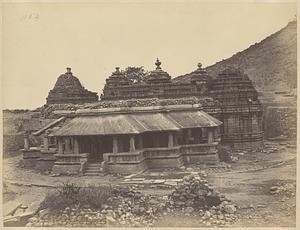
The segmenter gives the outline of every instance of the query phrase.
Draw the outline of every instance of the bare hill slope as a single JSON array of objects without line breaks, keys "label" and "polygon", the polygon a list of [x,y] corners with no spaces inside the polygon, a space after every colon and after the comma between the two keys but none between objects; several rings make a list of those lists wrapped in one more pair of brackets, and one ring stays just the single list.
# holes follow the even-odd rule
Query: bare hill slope
[{"label": "bare hill slope", "polygon": [[[297,78],[297,21],[289,22],[288,25],[279,31],[269,36],[260,42],[253,45],[243,51],[236,53],[231,57],[206,68],[206,69],[211,76],[215,76],[228,66],[231,66],[239,68],[245,72],[253,82],[253,83],[258,91],[287,91],[296,88]],[[174,81],[188,81],[190,76],[186,75],[180,76],[174,79]]]}]

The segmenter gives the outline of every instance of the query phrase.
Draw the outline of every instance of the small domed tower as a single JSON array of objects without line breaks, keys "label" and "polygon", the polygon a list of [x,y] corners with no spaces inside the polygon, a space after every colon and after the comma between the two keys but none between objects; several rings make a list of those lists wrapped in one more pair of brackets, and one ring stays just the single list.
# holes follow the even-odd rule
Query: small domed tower
[{"label": "small domed tower", "polygon": [[71,68],[67,68],[67,72],[65,74],[61,74],[58,78],[54,87],[51,91],[50,89],[47,99],[47,104],[78,104],[89,103],[98,101],[98,97],[97,93],[89,91],[82,86],[78,78],[72,75]]},{"label": "small domed tower", "polygon": [[199,64],[196,66],[198,66],[197,70],[196,70],[189,74],[190,75],[190,79],[191,83],[200,84],[206,84],[209,79],[209,77],[205,69],[202,68],[202,64],[201,63],[197,63]]},{"label": "small domed tower", "polygon": [[161,64],[161,63],[158,58],[155,63],[156,67],[156,69],[155,70],[150,72],[149,76],[147,78],[147,83],[151,84],[164,83],[170,83],[171,81],[171,76],[166,72],[162,70],[160,66]]},{"label": "small domed tower", "polygon": [[130,85],[131,83],[131,82],[128,78],[127,79],[124,75],[120,70],[120,67],[116,67],[116,71],[111,74],[111,76],[108,76],[110,77],[106,79],[106,86],[115,86]]}]

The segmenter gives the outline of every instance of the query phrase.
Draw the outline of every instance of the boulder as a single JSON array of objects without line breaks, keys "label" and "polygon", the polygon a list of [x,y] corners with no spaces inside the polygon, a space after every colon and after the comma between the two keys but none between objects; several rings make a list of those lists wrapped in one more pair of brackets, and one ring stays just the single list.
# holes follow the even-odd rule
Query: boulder
[{"label": "boulder", "polygon": [[233,214],[236,212],[236,208],[235,207],[233,204],[229,204],[224,206],[224,210],[226,213]]}]

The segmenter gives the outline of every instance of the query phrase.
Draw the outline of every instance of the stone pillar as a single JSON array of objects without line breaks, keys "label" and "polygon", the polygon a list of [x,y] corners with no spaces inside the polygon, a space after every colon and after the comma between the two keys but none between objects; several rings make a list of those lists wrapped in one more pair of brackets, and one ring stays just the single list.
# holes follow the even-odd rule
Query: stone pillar
[{"label": "stone pillar", "polygon": [[201,128],[197,128],[196,130],[195,128],[195,144],[199,144],[201,141],[202,132]]},{"label": "stone pillar", "polygon": [[189,128],[188,131],[188,144],[194,144],[195,143],[195,139],[192,132],[192,129]]},{"label": "stone pillar", "polygon": [[207,132],[208,130],[208,143],[210,144],[214,142],[214,136],[213,129],[215,129],[211,127],[209,128],[208,128]]},{"label": "stone pillar", "polygon": [[173,133],[171,132],[169,132],[168,137],[168,146],[169,148],[174,146],[173,137]]},{"label": "stone pillar", "polygon": [[155,135],[154,136],[153,142],[154,146],[155,147],[159,147],[160,143],[159,142],[159,134]]},{"label": "stone pillar", "polygon": [[29,150],[30,149],[29,136],[29,135],[26,131],[24,134],[24,150]]},{"label": "stone pillar", "polygon": [[174,133],[174,137],[173,135],[174,139],[174,146],[178,146],[178,133]]},{"label": "stone pillar", "polygon": [[141,134],[139,136],[138,134],[138,139],[139,149],[143,149],[143,138]]},{"label": "stone pillar", "polygon": [[65,139],[65,153],[72,153],[72,148],[71,141],[69,137],[68,137],[66,138]]},{"label": "stone pillar", "polygon": [[187,136],[188,134],[188,138],[192,137],[192,130],[190,128],[186,131],[188,132]]},{"label": "stone pillar", "polygon": [[49,150],[49,140],[47,134],[45,134],[45,136],[43,138],[43,149],[45,150]]},{"label": "stone pillar", "polygon": [[215,131],[216,137],[216,138],[219,142],[221,139],[220,131],[220,127],[216,127]]},{"label": "stone pillar", "polygon": [[63,154],[64,150],[63,149],[63,140],[60,136],[60,138],[58,138],[57,142],[58,140],[58,154]]},{"label": "stone pillar", "polygon": [[130,137],[130,150],[128,151],[133,152],[136,150],[135,145],[135,139],[133,135],[131,136]]},{"label": "stone pillar", "polygon": [[75,137],[74,140],[74,149],[73,147],[74,154],[79,154],[79,147],[78,138]]},{"label": "stone pillar", "polygon": [[217,137],[216,136],[216,127],[213,127],[213,140],[215,141]]},{"label": "stone pillar", "polygon": [[117,137],[114,136],[113,139],[113,153],[118,153],[118,142]]}]

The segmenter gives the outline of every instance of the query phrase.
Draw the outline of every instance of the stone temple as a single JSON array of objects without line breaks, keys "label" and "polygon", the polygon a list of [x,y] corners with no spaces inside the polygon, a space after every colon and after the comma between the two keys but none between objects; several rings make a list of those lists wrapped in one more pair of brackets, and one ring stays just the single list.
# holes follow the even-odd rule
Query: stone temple
[{"label": "stone temple", "polygon": [[47,104],[66,104],[70,103],[75,104],[80,104],[93,102],[98,101],[98,97],[97,93],[89,91],[82,86],[78,78],[72,75],[71,68],[67,68],[67,72],[66,73],[59,76],[55,85],[53,89],[51,90],[50,91],[48,96],[46,100],[47,100]]},{"label": "stone temple", "polygon": [[[181,83],[173,81],[170,75],[162,69],[161,63],[158,59],[155,64],[156,68],[148,74],[142,82],[135,83],[127,78],[119,68],[107,78],[100,101],[96,102],[95,98],[91,99],[91,103],[72,111],[60,110],[54,111],[56,120],[33,134],[43,138],[43,144],[39,147],[33,148],[28,145],[28,136],[24,137],[25,144],[23,152],[23,158],[25,165],[62,174],[74,174],[99,175],[100,171],[111,173],[133,173],[160,168],[178,168],[184,165],[197,163],[212,164],[218,163],[219,159],[218,151],[220,146],[228,146],[232,148],[245,149],[261,148],[263,144],[262,117],[262,107],[257,97],[257,93],[248,77],[238,70],[234,69],[228,69],[216,76],[209,76],[199,63],[196,70],[190,73],[190,82]],[[64,99],[59,88],[66,87],[64,81],[58,80],[49,98],[55,98],[55,103],[60,104],[66,103],[67,99]],[[71,93],[72,88],[81,86],[78,79],[73,76],[68,69],[67,74],[60,76],[68,82],[74,82],[67,84]],[[90,95],[95,95],[90,93],[78,94],[78,103],[82,103]]]},{"label": "stone temple", "polygon": [[[262,121],[262,106],[258,99],[258,94],[249,78],[239,70],[229,68],[225,70],[217,76],[208,76],[207,72],[202,67],[201,63],[198,64],[198,68],[194,71],[188,74],[190,77],[190,82],[186,83],[176,82],[171,81],[171,77],[160,68],[161,63],[157,61],[155,70],[151,72],[144,84],[130,84],[129,82],[120,84],[116,84],[114,80],[116,76],[114,72],[108,79],[103,91],[102,100],[121,100],[151,98],[160,98],[169,99],[184,98],[193,96],[200,99],[207,98],[213,99],[215,103],[211,103],[203,105],[203,110],[214,117],[218,119],[223,123],[220,128],[221,132],[222,143],[234,148],[251,148],[262,147],[263,140]],[[124,79],[120,74],[119,78]]]}]

